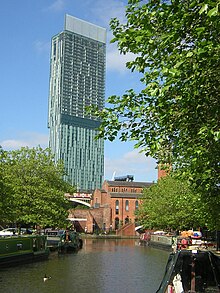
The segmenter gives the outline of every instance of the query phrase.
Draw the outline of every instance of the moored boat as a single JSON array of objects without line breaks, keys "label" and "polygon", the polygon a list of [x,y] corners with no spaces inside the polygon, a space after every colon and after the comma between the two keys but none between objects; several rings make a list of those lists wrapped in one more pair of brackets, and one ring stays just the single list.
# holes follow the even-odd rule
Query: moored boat
[{"label": "moored boat", "polygon": [[194,292],[192,293],[201,292],[220,292],[220,258],[214,253],[208,250],[179,250],[175,252],[170,254],[167,264],[164,276],[157,293],[175,293]]},{"label": "moored boat", "polygon": [[46,236],[47,234],[47,245],[50,250],[50,251],[54,251],[58,249],[60,244],[60,242],[64,233],[65,233],[65,230],[50,230],[52,229],[44,231]]},{"label": "moored boat", "polygon": [[145,230],[145,232],[140,235],[140,237],[139,244],[145,246],[151,246],[160,249],[169,250],[167,251],[172,251],[173,246],[175,245],[176,237],[176,236],[169,234],[168,234],[163,231],[157,231],[149,230]]},{"label": "moored boat", "polygon": [[66,253],[73,252],[77,251],[82,248],[83,244],[82,240],[80,237],[79,233],[78,233],[74,231],[69,231],[67,230],[61,237],[61,241],[59,242],[58,251],[60,253]]},{"label": "moored boat", "polygon": [[0,237],[0,267],[3,267],[15,265],[47,259],[49,255],[49,250],[47,246],[47,237],[44,235],[28,235],[24,236],[18,236]]}]

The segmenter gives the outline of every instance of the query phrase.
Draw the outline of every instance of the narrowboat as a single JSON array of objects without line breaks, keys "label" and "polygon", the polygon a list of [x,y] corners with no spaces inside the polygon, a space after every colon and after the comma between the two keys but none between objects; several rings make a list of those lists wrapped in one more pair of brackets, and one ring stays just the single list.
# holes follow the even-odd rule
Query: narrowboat
[{"label": "narrowboat", "polygon": [[211,251],[207,250],[189,250],[179,250],[170,254],[167,264],[164,276],[159,288],[156,293],[177,293],[194,292],[192,293],[201,292],[210,292],[215,293],[220,292],[220,259],[218,255]]},{"label": "narrowboat", "polygon": [[74,231],[70,231],[66,230],[64,234],[61,237],[58,248],[58,253],[68,253],[75,252],[82,248],[83,244],[83,242],[81,238],[80,237],[79,233],[78,233]]},{"label": "narrowboat", "polygon": [[65,230],[50,230],[52,229],[44,231],[46,236],[47,236],[47,245],[50,251],[54,251],[57,250],[60,244],[61,239],[63,235],[65,232]]},{"label": "narrowboat", "polygon": [[8,266],[12,266],[36,261],[44,260],[48,258],[49,254],[49,250],[47,246],[47,237],[44,235],[27,235],[23,236],[16,236],[0,237],[0,268]]}]

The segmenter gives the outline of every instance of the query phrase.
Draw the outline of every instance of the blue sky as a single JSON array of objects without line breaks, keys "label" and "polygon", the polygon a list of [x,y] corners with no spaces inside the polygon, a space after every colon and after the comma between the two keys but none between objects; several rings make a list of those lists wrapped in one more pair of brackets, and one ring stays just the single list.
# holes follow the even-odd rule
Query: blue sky
[{"label": "blue sky", "polygon": [[[131,56],[123,56],[118,53],[116,45],[109,42],[112,36],[109,28],[109,22],[112,17],[117,17],[123,21],[124,17],[124,8],[128,1],[122,0],[0,0],[0,33],[1,37],[0,54],[0,82],[1,86],[0,97],[1,102],[0,111],[0,145],[6,150],[17,149],[23,146],[33,147],[40,145],[44,148],[48,146],[48,138],[47,117],[48,105],[50,44],[52,36],[62,31],[64,26],[64,15],[69,14],[103,27],[107,28],[107,52],[106,75],[106,98],[111,95],[119,95],[124,93],[126,89],[133,88],[138,90],[141,86],[137,75],[126,69],[125,64]],[[135,181],[145,181],[149,182],[157,180],[157,173],[155,161],[151,158],[147,158],[137,150],[133,150],[133,143],[122,143],[118,141],[111,142],[105,141],[105,179],[111,179],[114,172],[118,176],[130,174],[135,176]]]}]

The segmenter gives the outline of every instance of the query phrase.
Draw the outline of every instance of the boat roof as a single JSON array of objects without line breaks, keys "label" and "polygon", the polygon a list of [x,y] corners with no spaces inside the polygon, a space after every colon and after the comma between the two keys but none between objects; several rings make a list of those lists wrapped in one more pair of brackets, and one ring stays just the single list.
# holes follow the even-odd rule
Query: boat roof
[{"label": "boat roof", "polygon": [[[161,283],[159,288],[156,293],[163,293],[167,292],[167,287],[173,282],[174,278],[178,273],[181,277],[181,279],[184,290],[184,292],[189,292],[190,288],[191,279],[191,275],[192,261],[195,265],[195,272],[196,276],[195,281],[197,287],[202,286],[206,286],[206,288],[212,288],[218,290],[213,292],[219,292],[220,284],[220,258],[216,255],[210,251],[204,251],[196,250],[198,251],[190,250],[181,250],[174,253],[171,253],[169,257],[165,271],[164,277]],[[200,292],[198,289],[196,292]],[[200,282],[200,284],[196,283]]]}]

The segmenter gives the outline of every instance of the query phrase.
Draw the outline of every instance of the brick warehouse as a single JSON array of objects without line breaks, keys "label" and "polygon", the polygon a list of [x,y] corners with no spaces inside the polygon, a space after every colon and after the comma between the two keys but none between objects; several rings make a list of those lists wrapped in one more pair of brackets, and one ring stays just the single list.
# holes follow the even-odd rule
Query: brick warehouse
[{"label": "brick warehouse", "polygon": [[129,224],[133,224],[133,232],[129,231],[130,235],[135,233],[134,229],[135,217],[135,212],[138,208],[141,201],[142,192],[144,188],[150,187],[153,183],[141,182],[135,182],[132,180],[132,176],[128,175],[111,181],[105,180],[103,184],[101,189],[96,189],[92,196],[91,205],[91,209],[79,209],[71,210],[69,216],[70,219],[75,219],[74,224],[77,230],[82,232],[86,230],[89,234],[98,231],[104,231],[108,232],[112,230],[119,231],[122,227],[129,226]]}]

